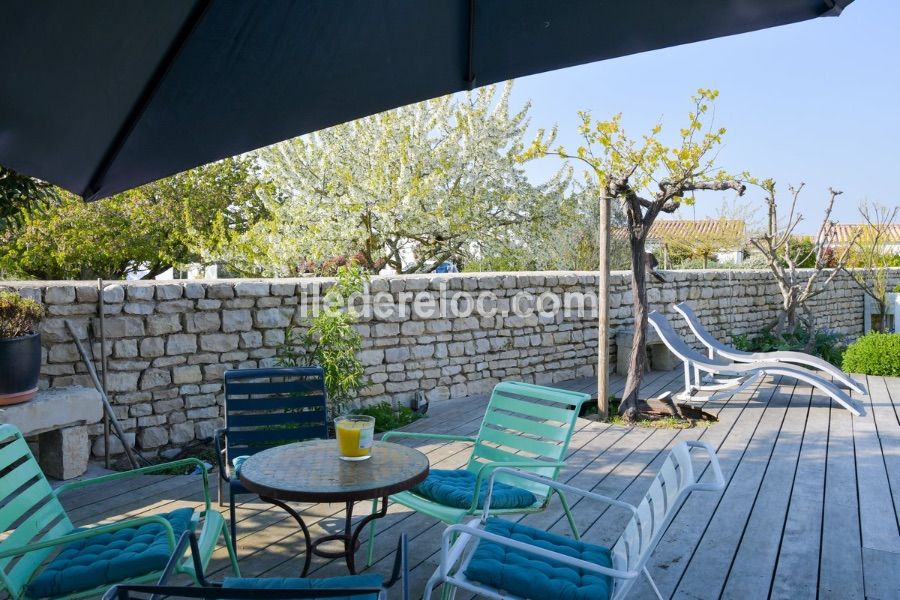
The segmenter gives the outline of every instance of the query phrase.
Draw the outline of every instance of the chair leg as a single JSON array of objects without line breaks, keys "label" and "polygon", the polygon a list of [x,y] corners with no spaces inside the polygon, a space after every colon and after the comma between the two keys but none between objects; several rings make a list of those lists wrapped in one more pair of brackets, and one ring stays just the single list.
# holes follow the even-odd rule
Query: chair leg
[{"label": "chair leg", "polygon": [[229,490],[229,526],[235,550],[236,551],[237,538],[236,533],[236,517],[235,494]]},{"label": "chair leg", "polygon": [[646,566],[642,570],[644,575],[652,589],[655,593],[658,600],[665,600],[655,583],[650,574]]},{"label": "chair leg", "polygon": [[578,531],[566,497],[562,491],[557,491],[561,504],[563,508],[570,528],[573,534],[575,540],[580,541],[580,535]]},{"label": "chair leg", "polygon": [[[377,519],[373,519],[369,525],[369,534],[366,563],[367,567],[371,567],[373,562],[374,552],[374,544],[376,533],[376,525]],[[372,500],[372,514],[378,512],[378,498]]]},{"label": "chair leg", "polygon": [[235,577],[241,577],[240,570],[238,564],[235,546],[234,543],[234,539],[230,533],[229,535],[229,528],[222,527],[222,531],[231,566]]},{"label": "chair leg", "polygon": [[224,506],[224,494],[223,490],[224,482],[220,476],[218,479],[217,491],[218,489],[218,505],[220,508]]}]

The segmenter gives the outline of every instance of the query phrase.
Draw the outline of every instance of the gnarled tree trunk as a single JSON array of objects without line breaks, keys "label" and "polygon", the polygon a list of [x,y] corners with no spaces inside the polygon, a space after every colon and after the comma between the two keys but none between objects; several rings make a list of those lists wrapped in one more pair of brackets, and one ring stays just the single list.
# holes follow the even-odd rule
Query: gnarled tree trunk
[{"label": "gnarled tree trunk", "polygon": [[646,342],[646,329],[648,324],[646,274],[646,254],[645,250],[646,234],[645,227],[629,223],[629,227],[639,227],[642,233],[637,236],[631,236],[630,242],[632,255],[631,286],[633,296],[634,332],[625,387],[619,408],[619,412],[627,422],[632,422],[636,420],[639,412],[637,408],[641,381],[646,368],[647,359]]}]

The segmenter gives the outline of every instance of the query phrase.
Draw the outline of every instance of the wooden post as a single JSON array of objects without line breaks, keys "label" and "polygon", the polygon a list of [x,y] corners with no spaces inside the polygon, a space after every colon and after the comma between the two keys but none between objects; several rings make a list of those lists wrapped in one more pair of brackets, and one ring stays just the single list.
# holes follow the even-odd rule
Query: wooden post
[{"label": "wooden post", "polygon": [[609,393],[609,294],[610,272],[609,252],[610,248],[610,199],[603,193],[600,198],[599,217],[599,234],[598,238],[599,256],[598,295],[598,344],[597,389],[598,413],[600,420],[607,420],[609,415],[608,397]]}]

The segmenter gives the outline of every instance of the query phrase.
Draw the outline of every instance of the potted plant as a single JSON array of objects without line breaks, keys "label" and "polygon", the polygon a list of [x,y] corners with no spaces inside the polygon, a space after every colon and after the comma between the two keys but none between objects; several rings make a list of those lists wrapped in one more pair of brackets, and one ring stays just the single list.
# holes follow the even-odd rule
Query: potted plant
[{"label": "potted plant", "polygon": [[44,315],[44,310],[41,304],[12,292],[0,292],[0,371],[3,375],[0,379],[0,405],[21,403],[32,399],[37,390],[41,361],[41,340],[38,326]]}]

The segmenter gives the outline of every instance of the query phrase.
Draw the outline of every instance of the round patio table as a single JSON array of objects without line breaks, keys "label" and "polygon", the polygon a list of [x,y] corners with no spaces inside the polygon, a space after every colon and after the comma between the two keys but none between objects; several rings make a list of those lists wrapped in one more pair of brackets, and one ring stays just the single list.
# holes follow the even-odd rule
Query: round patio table
[{"label": "round patio table", "polygon": [[[354,555],[359,546],[359,535],[369,522],[387,515],[388,496],[409,489],[427,478],[429,467],[428,458],[416,449],[393,443],[376,441],[373,445],[371,456],[368,460],[350,462],[339,459],[337,440],[314,440],[284,445],[262,451],[248,458],[240,467],[240,482],[247,490],[257,493],[262,500],[281,507],[297,521],[304,535],[306,547],[306,554],[302,576],[307,575],[313,554],[328,558],[345,558],[350,572],[356,574]],[[328,535],[312,540],[307,526],[298,512],[288,505],[288,501],[320,503],[345,503],[345,526],[343,533]],[[364,517],[354,529],[351,522],[353,506],[356,501],[377,499],[381,497],[381,509]],[[320,549],[320,544],[334,541],[343,541],[343,551]]]}]

